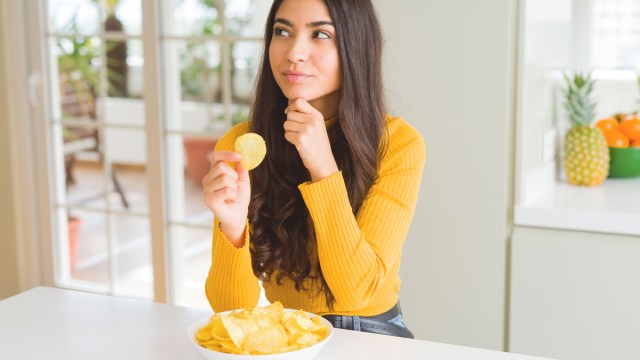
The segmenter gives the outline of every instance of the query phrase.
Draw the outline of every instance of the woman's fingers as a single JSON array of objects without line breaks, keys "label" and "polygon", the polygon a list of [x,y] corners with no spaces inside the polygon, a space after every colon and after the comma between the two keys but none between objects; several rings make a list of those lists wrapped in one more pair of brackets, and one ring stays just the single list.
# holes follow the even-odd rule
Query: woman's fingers
[{"label": "woman's fingers", "polygon": [[205,197],[205,202],[210,202],[213,206],[217,208],[222,206],[226,203],[234,203],[238,197],[238,187],[237,182],[231,180],[225,176],[221,176],[212,182],[204,189]]},{"label": "woman's fingers", "polygon": [[213,202],[232,200],[237,197],[239,173],[230,166],[227,162],[237,162],[235,166],[239,166],[239,162],[242,158],[242,155],[234,152],[224,151],[214,151],[212,155],[212,163],[210,171],[202,180],[204,196],[211,197]]},{"label": "woman's fingers", "polygon": [[214,179],[222,175],[226,175],[231,177],[232,179],[237,180],[239,174],[234,170],[226,163],[224,161],[220,161],[213,164],[208,174],[203,178],[202,183],[203,187],[205,186]]},{"label": "woman's fingers", "polygon": [[241,162],[237,162],[239,163],[236,163],[236,169],[235,173],[237,176],[235,180],[236,180],[241,183],[249,183],[250,180],[249,175],[249,171],[243,166]]},{"label": "woman's fingers", "polygon": [[211,157],[212,163],[209,172],[202,181],[203,185],[204,202],[221,224],[232,229],[242,228],[244,232],[244,225],[246,221],[250,199],[250,184],[248,171],[240,164],[243,155],[230,151],[214,151]]},{"label": "woman's fingers", "polygon": [[291,144],[297,147],[300,142],[300,138],[299,133],[286,131],[284,135],[285,139]]},{"label": "woman's fingers", "polygon": [[289,115],[289,112],[293,111],[297,111],[306,114],[314,114],[318,112],[318,110],[316,109],[305,100],[301,98],[297,98],[289,102],[288,106],[285,110],[285,114]]},{"label": "woman's fingers", "polygon": [[305,125],[300,123],[301,122],[290,121],[292,120],[286,120],[283,125],[285,131],[287,132],[291,132],[298,133],[303,131],[305,127]]},{"label": "woman's fingers", "polygon": [[206,189],[206,193],[212,193],[228,188],[234,191],[238,190],[238,181],[225,174],[224,174],[214,179],[208,184]]},{"label": "woman's fingers", "polygon": [[212,152],[211,167],[215,166],[217,163],[222,161],[231,163],[238,162],[242,159],[242,155],[238,153],[230,151],[216,151]]}]

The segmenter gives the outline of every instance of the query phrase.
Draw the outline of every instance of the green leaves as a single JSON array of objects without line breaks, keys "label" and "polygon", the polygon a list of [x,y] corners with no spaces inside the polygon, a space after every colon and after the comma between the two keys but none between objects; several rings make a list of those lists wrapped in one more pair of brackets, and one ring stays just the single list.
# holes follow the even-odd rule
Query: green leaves
[{"label": "green leaves", "polygon": [[562,90],[565,97],[564,107],[567,111],[571,126],[590,125],[595,117],[595,112],[596,104],[591,98],[592,93],[595,80],[592,80],[591,73],[583,74],[579,72],[570,77],[567,73],[563,74],[566,84],[566,88]]}]

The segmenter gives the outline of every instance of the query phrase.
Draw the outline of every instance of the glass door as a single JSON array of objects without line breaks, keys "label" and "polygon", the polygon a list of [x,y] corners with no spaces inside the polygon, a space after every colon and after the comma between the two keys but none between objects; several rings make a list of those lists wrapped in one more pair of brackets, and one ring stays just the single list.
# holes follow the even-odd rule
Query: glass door
[{"label": "glass door", "polygon": [[268,2],[247,0],[43,0],[43,39],[48,82],[45,93],[49,104],[46,114],[48,147],[52,184],[52,212],[56,233],[52,248],[56,283],[60,286],[105,293],[144,298],[190,306],[208,307],[203,288],[210,261],[212,214],[203,203],[200,181],[209,169],[209,156],[218,138],[235,123],[246,120],[261,51],[262,30],[269,6]]}]

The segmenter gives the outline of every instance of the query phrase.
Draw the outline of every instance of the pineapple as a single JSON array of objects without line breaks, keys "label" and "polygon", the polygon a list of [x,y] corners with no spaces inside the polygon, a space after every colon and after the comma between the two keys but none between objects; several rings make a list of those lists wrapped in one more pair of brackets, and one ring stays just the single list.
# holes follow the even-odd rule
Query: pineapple
[{"label": "pineapple", "polygon": [[578,73],[571,78],[565,74],[567,87],[564,91],[565,99],[565,108],[572,126],[565,136],[564,149],[564,168],[567,180],[570,184],[591,186],[600,184],[607,178],[609,171],[609,149],[603,133],[596,127],[592,127],[591,123],[595,116],[595,104],[591,99],[594,82],[589,73],[585,76]]}]

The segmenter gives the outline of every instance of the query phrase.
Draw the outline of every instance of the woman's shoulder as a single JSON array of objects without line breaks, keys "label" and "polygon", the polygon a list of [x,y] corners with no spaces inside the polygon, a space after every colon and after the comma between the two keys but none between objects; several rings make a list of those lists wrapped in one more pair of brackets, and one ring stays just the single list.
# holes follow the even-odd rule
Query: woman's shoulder
[{"label": "woman's shoulder", "polygon": [[250,131],[251,121],[246,121],[235,125],[220,138],[216,143],[215,150],[220,151],[220,150],[227,151],[234,151],[234,147],[235,141],[238,137]]},{"label": "woman's shoulder", "polygon": [[388,134],[388,150],[395,153],[409,147],[416,147],[420,148],[424,151],[425,146],[423,137],[416,129],[405,120],[403,118],[389,115],[387,115],[386,119]]}]

